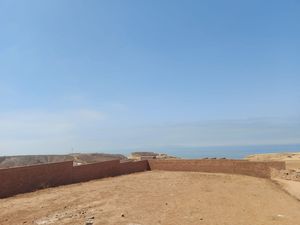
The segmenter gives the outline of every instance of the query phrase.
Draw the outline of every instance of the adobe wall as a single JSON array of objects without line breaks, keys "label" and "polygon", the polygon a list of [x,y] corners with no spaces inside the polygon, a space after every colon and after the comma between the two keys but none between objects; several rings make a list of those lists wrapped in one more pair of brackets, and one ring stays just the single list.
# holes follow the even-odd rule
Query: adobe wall
[{"label": "adobe wall", "polygon": [[116,176],[126,174],[145,171],[149,169],[148,160],[133,162],[128,162],[122,163],[118,160],[111,160],[113,161],[108,161],[78,166],[73,166],[73,161],[29,166],[4,169],[0,169],[0,198],[12,196],[17,194],[29,192],[48,187],[53,187],[68,184],[88,181],[90,180]]},{"label": "adobe wall", "polygon": [[178,171],[192,171],[201,172],[224,173],[239,174],[252,176],[264,178],[270,178],[271,174],[271,168],[281,169],[285,169],[285,162],[255,162],[243,160],[229,160],[225,159],[215,160],[210,160],[205,159],[201,160],[148,160],[149,164],[150,170],[155,170]]},{"label": "adobe wall", "polygon": [[269,162],[265,161],[267,162],[263,162],[269,166],[267,167],[273,168],[279,170],[285,170],[286,168],[286,162],[280,161],[267,161]]},{"label": "adobe wall", "polygon": [[22,193],[30,192],[43,188],[88,181],[90,180],[127,174],[149,170],[185,171],[213,172],[214,173],[227,173],[248,175],[257,177],[270,178],[271,170],[270,168],[285,169],[285,162],[254,162],[243,160],[156,160],[147,160],[132,162],[125,162],[121,164],[119,160],[107,161],[73,167],[73,161],[20,167],[4,169],[0,169],[0,198],[7,197]]},{"label": "adobe wall", "polygon": [[97,163],[89,164],[78,166],[74,166],[73,169],[72,178],[72,182],[75,183],[87,181],[106,177],[110,177],[119,175],[120,171],[120,161],[118,160],[113,160],[111,161],[106,161]]},{"label": "adobe wall", "polygon": [[47,187],[57,186],[71,183],[71,177],[73,165],[73,161],[66,161],[68,162],[53,163],[47,164],[13,168],[3,169],[0,170],[0,198],[7,197],[20,193],[24,193]]},{"label": "adobe wall", "polygon": [[128,174],[137,172],[141,172],[149,170],[149,165],[147,160],[141,160],[143,161],[126,162],[120,163],[120,175],[124,174]]}]

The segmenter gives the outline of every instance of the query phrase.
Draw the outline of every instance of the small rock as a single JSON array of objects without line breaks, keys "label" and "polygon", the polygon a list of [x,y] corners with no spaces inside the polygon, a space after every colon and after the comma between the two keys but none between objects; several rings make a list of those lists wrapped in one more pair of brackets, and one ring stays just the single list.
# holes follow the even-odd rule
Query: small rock
[{"label": "small rock", "polygon": [[85,222],[85,225],[93,225],[94,222],[89,220]]},{"label": "small rock", "polygon": [[125,213],[124,215],[122,212],[121,217],[125,217]]}]

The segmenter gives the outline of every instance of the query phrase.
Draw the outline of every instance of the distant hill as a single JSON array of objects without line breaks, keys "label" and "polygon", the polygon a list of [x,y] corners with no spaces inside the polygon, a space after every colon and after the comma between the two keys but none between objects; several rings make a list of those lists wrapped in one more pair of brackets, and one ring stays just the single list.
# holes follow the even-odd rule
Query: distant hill
[{"label": "distant hill", "polygon": [[122,161],[127,161],[128,159],[124,155],[118,154],[93,153],[89,154],[73,153],[75,154],[61,155],[35,155],[13,156],[6,156],[0,157],[0,168],[6,168],[32,165],[50,163],[68,161],[73,161],[74,165],[78,165],[92,163],[105,161],[118,159]]},{"label": "distant hill", "polygon": [[177,157],[172,156],[162,153],[149,152],[145,151],[142,151],[138,152],[132,152],[130,156],[128,156],[128,159],[134,160],[138,160],[155,159],[176,159]]},{"label": "distant hill", "polygon": [[300,169],[300,152],[294,152],[292,153],[284,152],[282,153],[276,153],[260,154],[256,154],[247,156],[245,159],[251,161],[285,161],[287,169]]}]

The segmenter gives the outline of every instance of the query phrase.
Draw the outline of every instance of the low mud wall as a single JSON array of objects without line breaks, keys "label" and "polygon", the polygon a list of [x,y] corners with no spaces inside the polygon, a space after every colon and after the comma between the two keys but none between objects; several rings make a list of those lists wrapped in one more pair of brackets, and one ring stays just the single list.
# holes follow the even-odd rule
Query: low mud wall
[{"label": "low mud wall", "polygon": [[106,161],[97,163],[89,164],[78,166],[74,166],[73,169],[72,178],[72,182],[75,183],[87,181],[95,179],[98,179],[107,177],[111,177],[119,175],[120,161],[118,160],[114,160],[110,161]]},{"label": "low mud wall", "polygon": [[48,187],[53,187],[67,184],[83,182],[90,180],[116,176],[126,174],[145,171],[149,169],[148,162],[147,160],[134,162],[128,162],[122,163],[118,160],[114,160],[110,161],[106,161],[97,163],[81,165],[82,166],[73,166],[73,161],[46,164],[20,167],[4,169],[0,169],[0,198],[9,197],[17,194],[29,192]]},{"label": "low mud wall", "polygon": [[73,161],[67,161],[69,162],[54,163],[39,165],[12,168],[4,169],[0,169],[0,198],[9,197],[20,193],[24,193],[32,191],[43,188],[57,186],[61,185],[70,184],[72,180],[71,173],[72,175]]},{"label": "low mud wall", "polygon": [[122,163],[118,160],[108,161],[78,166],[74,166],[72,161],[20,167],[4,169],[0,169],[0,198],[8,197],[14,195],[34,191],[43,188],[88,181],[90,180],[127,174],[149,170],[183,171],[196,171],[201,172],[224,173],[239,174],[265,178],[270,178],[271,174],[271,167],[280,170],[285,168],[285,162],[254,162],[243,160],[156,160],[147,160],[132,162],[124,162]]},{"label": "low mud wall", "polygon": [[205,159],[201,160],[148,160],[149,164],[150,170],[155,170],[178,171],[188,171],[203,172],[222,173],[226,173],[246,175],[264,178],[270,178],[271,174],[271,168],[280,169],[285,169],[285,162],[254,162],[243,160],[228,160],[224,159],[216,160],[210,160]]},{"label": "low mud wall", "polygon": [[128,174],[137,172],[141,172],[149,170],[149,165],[147,160],[141,160],[143,161],[127,162],[120,163],[120,175],[124,174]]}]

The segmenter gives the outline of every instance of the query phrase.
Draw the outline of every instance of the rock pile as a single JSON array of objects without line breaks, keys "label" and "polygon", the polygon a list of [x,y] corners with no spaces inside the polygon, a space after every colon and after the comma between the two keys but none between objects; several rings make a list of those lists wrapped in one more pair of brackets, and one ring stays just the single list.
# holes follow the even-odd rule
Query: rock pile
[{"label": "rock pile", "polygon": [[300,169],[296,169],[298,170],[280,170],[277,176],[279,178],[287,180],[300,181]]}]

